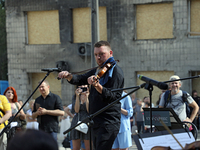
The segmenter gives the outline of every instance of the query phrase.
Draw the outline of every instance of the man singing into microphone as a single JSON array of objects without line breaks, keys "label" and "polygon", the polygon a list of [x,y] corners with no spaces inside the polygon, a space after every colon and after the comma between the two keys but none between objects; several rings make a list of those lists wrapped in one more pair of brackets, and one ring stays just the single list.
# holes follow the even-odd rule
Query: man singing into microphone
[{"label": "man singing into microphone", "polygon": [[[105,106],[121,97],[122,91],[115,92],[111,92],[112,89],[123,88],[124,84],[124,80],[123,73],[120,67],[116,63],[113,57],[113,52],[111,49],[110,44],[106,41],[98,41],[94,46],[94,55],[97,63],[99,67],[81,75],[72,75],[67,71],[63,71],[58,74],[58,78],[66,78],[69,83],[77,85],[84,85],[88,84],[92,86],[91,87],[89,98],[89,113],[92,114],[105,107]],[[120,101],[103,112],[99,114],[93,118],[94,124],[92,127],[92,136],[93,144],[96,150],[104,150],[111,149],[114,141],[119,131],[120,125],[121,106]],[[110,68],[104,74],[99,80],[97,77],[98,73],[102,66],[108,63],[112,64]]]},{"label": "man singing into microphone", "polygon": [[[181,79],[176,75],[172,75],[169,80],[177,80],[179,81],[174,81],[169,83],[169,85],[170,91],[166,91],[164,94],[163,93],[159,104],[159,108],[163,108],[164,107],[168,108],[172,108],[178,116],[181,121],[185,121],[192,122],[194,119],[199,109],[198,105],[196,103],[193,99],[188,93],[181,90],[180,89],[181,85],[181,81],[177,79]],[[186,103],[188,103],[191,108],[192,106],[193,110],[190,115],[191,116],[187,116],[186,109]]]}]

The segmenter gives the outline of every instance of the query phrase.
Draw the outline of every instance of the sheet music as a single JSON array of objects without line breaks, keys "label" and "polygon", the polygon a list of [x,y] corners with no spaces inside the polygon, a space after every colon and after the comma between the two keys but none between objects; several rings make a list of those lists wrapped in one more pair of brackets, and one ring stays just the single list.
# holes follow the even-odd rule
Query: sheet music
[{"label": "sheet music", "polygon": [[[168,134],[167,135],[163,135],[151,137],[139,139],[139,141],[143,150],[150,150],[155,146],[163,146],[168,147],[169,145],[171,149],[183,149],[180,146],[172,136],[173,135]],[[195,140],[191,132],[187,133],[187,132],[183,133],[175,133],[174,135],[179,142],[184,148],[186,144],[189,144],[195,141]],[[188,134],[190,134],[190,138],[189,136]],[[143,139],[143,143],[142,141]]]}]

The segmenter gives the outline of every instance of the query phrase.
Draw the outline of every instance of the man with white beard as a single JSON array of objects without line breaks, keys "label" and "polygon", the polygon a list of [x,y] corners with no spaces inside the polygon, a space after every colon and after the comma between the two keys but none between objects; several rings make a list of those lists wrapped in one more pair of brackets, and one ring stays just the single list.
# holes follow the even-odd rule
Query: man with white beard
[{"label": "man with white beard", "polygon": [[[159,104],[159,108],[172,108],[178,116],[181,121],[183,121],[192,122],[194,119],[199,109],[198,105],[197,104],[191,96],[186,92],[186,102],[185,104],[185,100],[183,98],[183,93],[184,93],[180,88],[182,84],[180,80],[177,79],[181,79],[178,77],[180,76],[174,75],[172,76],[171,76],[169,80],[179,80],[177,81],[173,81],[169,83],[169,85],[170,91],[166,91],[164,94],[163,93]],[[187,117],[186,111],[186,103],[190,104],[188,105],[193,108],[193,111],[191,113],[190,117]]]}]

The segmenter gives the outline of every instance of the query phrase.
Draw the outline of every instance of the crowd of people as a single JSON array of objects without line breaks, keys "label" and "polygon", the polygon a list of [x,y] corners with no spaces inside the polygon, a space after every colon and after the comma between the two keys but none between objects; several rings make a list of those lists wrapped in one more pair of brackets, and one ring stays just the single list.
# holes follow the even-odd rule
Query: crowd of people
[{"label": "crowd of people", "polygon": [[[158,101],[156,101],[155,107],[153,103],[150,104],[150,100],[148,96],[146,96],[142,99],[138,98],[135,98],[135,93],[132,97],[133,107],[135,111],[133,118],[134,119],[135,117],[135,122],[133,119],[133,124],[134,126],[134,122],[137,127],[137,132],[140,133],[148,133],[151,131],[149,130],[150,126],[149,125],[145,125],[144,118],[144,112],[142,108],[149,108],[151,104],[153,109],[154,108],[172,108],[175,112],[176,114],[182,122],[191,122],[195,124],[198,129],[199,129],[200,116],[199,112],[200,102],[200,98],[197,94],[197,91],[195,90],[192,91],[192,96],[187,92],[186,91],[182,91],[181,88],[182,82],[178,79],[181,79],[176,75],[172,75],[169,80],[171,81],[168,86],[168,90],[161,90],[161,93],[159,94]],[[154,125],[153,127],[153,133],[155,130]],[[189,110],[186,109],[188,108]]]},{"label": "crowd of people", "polygon": [[[43,81],[40,86],[39,90],[41,94],[38,98],[30,100],[27,107],[22,108],[23,104],[22,100],[18,100],[17,93],[14,87],[9,87],[5,90],[4,95],[0,95],[0,118],[1,116],[0,123],[1,123],[0,128],[1,129],[0,148],[2,150],[6,150],[6,148],[11,149],[15,147],[15,149],[25,149],[30,140],[26,139],[31,133],[33,136],[42,135],[44,136],[38,137],[40,142],[36,140],[39,145],[44,141],[43,137],[50,136],[49,138],[57,141],[57,134],[59,131],[59,125],[58,118],[64,116],[64,112],[62,102],[59,96],[50,92],[50,87],[48,81]],[[20,146],[20,141],[20,140],[19,136],[24,140]],[[39,147],[35,147],[33,146],[28,149],[34,148],[39,149]],[[19,141],[17,145],[15,141]],[[48,145],[48,142],[44,143]],[[58,147],[56,144],[54,147]],[[44,146],[41,147],[45,148],[45,144]],[[53,142],[56,143],[57,145],[57,142]]]},{"label": "crowd of people", "polygon": [[[58,149],[57,141],[59,132],[64,141],[68,135],[71,149],[76,150],[89,150],[93,148],[96,150],[128,150],[128,148],[132,146],[133,125],[137,127],[135,131],[140,134],[152,132],[150,130],[150,126],[145,124],[144,117],[144,108],[154,107],[161,108],[172,108],[175,112],[181,121],[194,122],[198,129],[200,124],[199,114],[200,98],[195,90],[193,91],[191,96],[186,92],[180,89],[182,84],[179,77],[175,75],[170,77],[169,90],[161,90],[161,93],[156,104],[150,103],[150,99],[147,95],[142,98],[136,98],[136,93],[127,96],[125,91],[111,91],[114,89],[124,88],[124,77],[122,69],[117,64],[113,56],[113,52],[108,41],[99,41],[94,46],[94,54],[98,67],[91,70],[83,74],[72,74],[67,71],[60,71],[57,78],[66,79],[70,85],[71,84],[76,85],[75,93],[73,97],[70,105],[63,105],[60,97],[50,91],[50,86],[47,80],[42,81],[39,87],[39,92],[42,94],[34,100],[29,100],[29,108],[26,110],[25,108],[21,109],[23,102],[18,100],[16,91],[14,87],[9,87],[5,90],[4,95],[0,95],[0,131],[2,131],[9,121],[16,122],[13,133],[4,132],[0,139],[0,149],[5,150],[7,145],[8,150],[12,149],[12,147],[23,150],[22,146],[24,147],[33,140],[36,146],[40,146],[44,149],[50,149],[47,145],[55,145],[50,148],[56,150]],[[92,116],[92,121],[88,122],[85,122],[74,128],[78,123],[85,120],[88,116]],[[70,128],[73,128],[69,133],[63,135],[63,132]],[[190,116],[186,112],[187,104],[190,108]],[[26,142],[23,144],[16,144],[16,140],[20,143]],[[50,141],[43,141],[46,137]],[[39,147],[33,147],[30,148],[39,149]],[[45,143],[41,146],[42,142]]]}]

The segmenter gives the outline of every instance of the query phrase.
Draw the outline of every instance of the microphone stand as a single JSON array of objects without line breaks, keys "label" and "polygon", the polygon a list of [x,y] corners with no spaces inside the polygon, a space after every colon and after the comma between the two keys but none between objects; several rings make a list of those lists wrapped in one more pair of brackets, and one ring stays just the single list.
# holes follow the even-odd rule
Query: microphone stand
[{"label": "microphone stand", "polygon": [[0,134],[0,138],[4,132],[8,129],[10,130],[9,127],[12,122],[23,108],[26,104],[36,91],[45,79],[49,76],[50,72],[54,72],[52,70],[48,70],[47,74],[45,76],[36,88],[28,98],[18,111],[15,115],[16,116],[12,117],[8,124],[4,127]]},{"label": "microphone stand", "polygon": [[153,88],[152,84],[149,84],[147,83],[144,88],[148,90],[149,91],[150,105],[150,130],[152,134],[152,94]]},{"label": "microphone stand", "polygon": [[112,92],[121,91],[129,89],[138,88],[138,86],[134,86],[134,87],[123,88],[115,89],[111,90]]},{"label": "microphone stand", "polygon": [[144,83],[139,86],[130,87],[126,88],[115,89],[111,90],[112,92],[121,91],[128,89],[130,89],[137,88],[137,89],[132,91],[128,93],[124,96],[120,98],[109,104],[95,113],[88,116],[80,122],[67,130],[62,133],[65,134],[66,134],[78,126],[82,123],[86,123],[89,127],[90,135],[90,148],[92,147],[91,138],[92,134],[90,133],[92,132],[91,129],[91,128],[94,123],[92,119],[96,116],[112,106],[118,102],[122,99],[138,90],[139,90],[139,89],[144,87],[146,83]]},{"label": "microphone stand", "polygon": [[[91,127],[93,123],[94,123],[92,119],[96,116],[103,112],[109,108],[111,107],[122,99],[138,90],[141,88],[145,87],[149,92],[150,102],[150,118],[151,132],[152,134],[152,94],[153,88],[152,84],[146,83],[144,83],[138,86],[126,88],[115,89],[111,90],[112,92],[126,90],[124,89],[129,89],[136,88],[136,89],[128,93],[122,97],[114,101],[103,108],[99,110],[95,113],[90,115],[74,126],[63,132],[63,134],[67,134],[69,132],[73,129],[80,125],[81,123],[85,123],[89,126]],[[200,77],[200,75],[196,76],[194,76],[192,77],[179,79],[175,80],[166,81],[163,83],[166,83],[176,81],[189,79],[198,78]]]},{"label": "microphone stand", "polygon": [[[87,117],[84,119],[79,123],[74,126],[63,132],[63,134],[65,134],[69,132],[73,129],[80,125],[81,123],[85,123],[89,126],[91,126],[93,124],[93,120],[92,119],[96,116],[103,112],[114,105],[115,104],[119,102],[120,100],[133,93],[141,88],[142,88],[147,84],[145,83],[144,83],[139,86],[138,86],[132,88],[136,88],[136,89],[128,93],[122,97],[120,97],[120,98],[116,100],[104,107],[93,114],[91,114]],[[120,88],[122,89],[112,90],[113,91],[120,91],[125,89],[127,88]]]},{"label": "microphone stand", "polygon": [[193,76],[185,78],[183,78],[172,80],[165,81],[162,83],[167,83],[181,80],[185,80],[189,79],[200,78],[200,75],[196,75],[198,76]]}]

